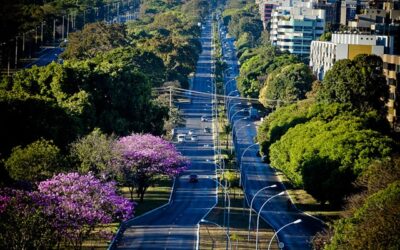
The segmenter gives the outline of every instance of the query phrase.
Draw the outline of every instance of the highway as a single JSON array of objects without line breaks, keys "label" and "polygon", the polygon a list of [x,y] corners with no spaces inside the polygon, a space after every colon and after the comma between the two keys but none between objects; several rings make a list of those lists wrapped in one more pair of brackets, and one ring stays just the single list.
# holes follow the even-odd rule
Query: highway
[{"label": "highway", "polygon": [[[119,249],[196,249],[198,233],[198,222],[216,205],[216,183],[212,180],[215,176],[214,152],[212,134],[204,132],[205,127],[212,127],[212,121],[211,96],[204,98],[192,98],[192,102],[182,103],[178,104],[180,108],[183,111],[186,122],[185,130],[194,129],[194,134],[198,135],[198,141],[188,141],[177,144],[177,147],[180,152],[191,160],[191,167],[176,179],[175,186],[169,204],[137,218],[129,222],[129,227],[124,231],[121,239],[116,248]],[[205,22],[201,37],[202,51],[197,64],[196,72],[194,77],[192,89],[198,91],[207,93],[213,91],[212,80],[212,74],[211,19]],[[197,174],[199,178],[198,183],[189,183],[189,174]],[[207,122],[201,122],[201,118],[204,114],[209,118]]]},{"label": "highway", "polygon": [[[284,186],[279,180],[273,168],[262,162],[260,158],[256,154],[259,149],[258,145],[253,142],[257,132],[254,121],[247,119],[243,119],[248,113],[238,111],[246,107],[245,103],[237,104],[241,101],[231,100],[227,109],[230,111],[231,124],[235,124],[234,128],[235,138],[235,150],[239,163],[242,158],[242,182],[245,192],[248,205],[256,192],[262,188],[270,185],[277,184],[276,188],[263,190],[254,200],[253,206],[255,211],[258,213],[262,205],[267,199],[285,190]],[[288,202],[289,198],[286,193],[284,195],[271,199],[264,207],[261,216],[265,221],[273,227],[275,231],[300,218],[302,222],[288,226],[278,233],[279,241],[283,243],[283,249],[291,249],[296,250],[311,249],[311,241],[313,236],[324,228],[324,224],[320,220],[303,213],[295,208],[291,202]],[[238,64],[234,42],[232,38],[227,37],[227,28],[220,23],[219,31],[223,44],[223,55],[230,69],[225,72],[226,93],[232,93],[232,96],[238,94],[235,78],[238,76]],[[268,241],[271,239],[259,239],[262,241]]]}]

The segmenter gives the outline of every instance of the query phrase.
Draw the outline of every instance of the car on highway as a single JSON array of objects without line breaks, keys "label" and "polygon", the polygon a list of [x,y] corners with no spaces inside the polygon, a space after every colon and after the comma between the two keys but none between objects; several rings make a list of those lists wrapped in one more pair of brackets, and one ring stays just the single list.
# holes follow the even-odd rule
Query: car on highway
[{"label": "car on highway", "polygon": [[191,174],[189,177],[189,183],[197,183],[198,181],[198,176],[195,174]]},{"label": "car on highway", "polygon": [[205,133],[211,133],[211,129],[209,127],[205,127],[204,130]]},{"label": "car on highway", "polygon": [[178,133],[177,138],[178,143],[184,142],[185,140],[186,134],[179,134]]}]

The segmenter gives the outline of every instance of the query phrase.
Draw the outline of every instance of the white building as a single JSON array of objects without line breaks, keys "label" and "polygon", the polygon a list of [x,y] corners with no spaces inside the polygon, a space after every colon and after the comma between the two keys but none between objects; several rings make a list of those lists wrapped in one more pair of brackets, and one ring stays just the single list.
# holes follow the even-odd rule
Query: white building
[{"label": "white building", "polygon": [[360,54],[373,54],[381,56],[387,51],[393,50],[393,39],[389,36],[370,35],[354,34],[333,34],[331,42],[319,41],[312,41],[311,45],[310,60],[310,67],[319,80],[322,80],[326,73],[333,65],[337,61],[343,59],[351,59]]},{"label": "white building", "polygon": [[319,38],[323,34],[325,25],[325,11],[321,9],[313,9],[301,7],[278,7],[272,11],[270,38],[271,43],[283,51],[289,51],[290,53],[298,55],[300,58],[304,59],[309,57],[311,41]]}]

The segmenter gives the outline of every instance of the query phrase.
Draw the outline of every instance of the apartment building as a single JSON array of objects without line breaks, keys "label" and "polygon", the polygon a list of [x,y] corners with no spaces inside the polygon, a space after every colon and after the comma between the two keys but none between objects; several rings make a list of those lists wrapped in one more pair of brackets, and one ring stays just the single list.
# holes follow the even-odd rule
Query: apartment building
[{"label": "apartment building", "polygon": [[310,55],[310,67],[319,80],[322,80],[327,71],[331,68],[336,61],[343,59],[351,59],[360,54],[373,54],[381,56],[386,53],[393,53],[393,41],[392,37],[388,36],[357,34],[336,33],[338,34],[332,34],[332,38],[330,42],[320,41],[312,41]]},{"label": "apartment building", "polygon": [[389,100],[387,104],[388,112],[387,119],[393,126],[395,130],[400,132],[400,113],[399,109],[400,105],[398,98],[400,93],[399,92],[398,85],[400,82],[400,56],[396,55],[391,55],[385,54],[381,56],[383,61],[383,72],[387,80],[387,82],[390,91]]},{"label": "apartment building", "polygon": [[318,39],[323,34],[325,26],[325,10],[319,9],[314,9],[299,7],[278,7],[272,11],[270,37],[271,43],[276,46],[282,51],[287,51],[298,56],[302,59],[306,60],[309,58],[311,42]]}]

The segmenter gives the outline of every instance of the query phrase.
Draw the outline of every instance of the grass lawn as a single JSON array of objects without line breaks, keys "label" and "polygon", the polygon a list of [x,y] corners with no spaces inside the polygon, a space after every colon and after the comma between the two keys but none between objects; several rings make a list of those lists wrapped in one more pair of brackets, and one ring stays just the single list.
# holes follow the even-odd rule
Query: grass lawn
[{"label": "grass lawn", "polygon": [[[143,214],[168,202],[170,195],[173,181],[167,177],[161,177],[154,186],[149,187],[145,194],[143,202],[140,202],[138,198],[134,194],[134,201],[138,203],[135,209],[135,217]],[[125,187],[120,190],[123,192],[123,196],[130,199],[130,194],[128,189],[129,188]]]},{"label": "grass lawn", "polygon": [[[253,210],[252,217],[252,223],[250,236],[250,240],[248,242],[248,217],[249,211],[247,207],[243,208],[243,194],[241,189],[237,188],[230,191],[231,201],[230,230],[230,234],[232,249],[255,249],[255,242],[256,236],[255,232],[256,224],[256,216]],[[225,228],[221,228],[211,224],[205,223],[200,223],[200,249],[226,249],[226,233]],[[224,222],[223,194],[221,191],[219,198],[219,203],[210,213],[205,219],[209,221],[214,222],[222,226]],[[271,238],[275,232],[265,222],[261,220],[259,230],[259,248],[266,249]],[[276,240],[275,240],[272,245],[271,249],[279,249]]]},{"label": "grass lawn", "polygon": [[287,191],[296,207],[301,210],[322,220],[326,222],[330,222],[337,219],[341,217],[342,212],[343,212],[341,208],[337,207],[333,207],[328,204],[322,205],[315,200],[312,196],[302,189],[297,189],[292,186],[289,181],[283,173],[277,170],[276,173],[282,182],[285,184]]}]

